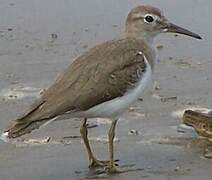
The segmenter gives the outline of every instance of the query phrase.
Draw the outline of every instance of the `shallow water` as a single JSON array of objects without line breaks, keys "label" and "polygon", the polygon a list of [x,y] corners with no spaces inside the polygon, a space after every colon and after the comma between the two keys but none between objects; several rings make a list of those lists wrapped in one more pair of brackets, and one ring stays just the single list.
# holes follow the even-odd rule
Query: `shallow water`
[{"label": "shallow water", "polygon": [[[180,0],[176,1],[162,0],[155,1],[151,0],[145,0],[141,2],[153,5],[162,8],[170,20],[199,34],[203,37],[202,41],[183,36],[165,35],[158,36],[155,45],[161,45],[158,54],[159,59],[155,69],[154,80],[159,87],[143,96],[143,100],[134,104],[130,111],[124,114],[117,127],[116,158],[120,159],[120,165],[135,164],[135,167],[144,170],[126,173],[105,178],[112,179],[148,179],[152,180],[177,179],[187,180],[202,179],[207,180],[211,179],[211,160],[202,157],[209,144],[194,137],[189,133],[177,133],[177,128],[181,123],[181,118],[171,116],[176,111],[191,107],[201,107],[211,109],[212,97],[210,93],[212,89],[212,73],[211,69],[212,61],[212,32],[211,13],[212,1],[208,0]],[[0,132],[6,127],[11,119],[15,119],[36,97],[41,90],[49,86],[57,76],[61,72],[79,55],[97,43],[120,36],[123,31],[125,18],[130,9],[140,4],[141,0],[91,0],[87,1],[61,0],[32,0],[6,1],[0,0],[0,91],[9,96],[5,91],[11,92],[19,87],[20,98],[5,98],[1,92],[0,109]],[[31,134],[24,137],[29,140],[39,138],[51,137],[50,142],[37,146],[25,146],[20,147],[0,141],[0,179],[21,179],[53,179],[80,179],[91,178],[95,175],[87,167],[86,153],[79,137],[79,120],[73,120],[56,122]],[[89,129],[92,144],[98,157],[107,158],[107,146],[105,138],[108,127],[107,121],[101,122],[93,120],[93,124],[98,124]],[[129,134],[131,130],[140,132],[137,134]],[[168,102],[160,99],[161,97],[169,98]],[[23,87],[29,87],[35,91],[27,90]],[[65,135],[71,137],[64,140]]]}]

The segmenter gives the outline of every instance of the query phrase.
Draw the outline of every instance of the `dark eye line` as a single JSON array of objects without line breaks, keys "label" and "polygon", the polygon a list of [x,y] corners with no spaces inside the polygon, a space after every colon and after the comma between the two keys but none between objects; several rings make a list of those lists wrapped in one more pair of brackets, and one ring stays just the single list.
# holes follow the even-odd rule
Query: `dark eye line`
[{"label": "dark eye line", "polygon": [[158,19],[157,19],[154,21],[158,24],[162,25],[162,21]]}]

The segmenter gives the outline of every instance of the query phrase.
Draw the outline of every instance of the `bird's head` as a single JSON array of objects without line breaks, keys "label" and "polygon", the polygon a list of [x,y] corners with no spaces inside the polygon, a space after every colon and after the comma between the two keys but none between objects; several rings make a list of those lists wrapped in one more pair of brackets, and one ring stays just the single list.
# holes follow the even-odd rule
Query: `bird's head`
[{"label": "bird's head", "polygon": [[126,22],[126,32],[127,36],[134,36],[134,37],[143,39],[147,41],[152,41],[155,36],[161,33],[164,33],[169,32],[182,34],[193,37],[193,38],[202,39],[199,35],[192,32],[184,28],[178,26],[170,22],[169,21],[164,15],[162,11],[157,8],[150,6],[139,6],[135,8],[131,10],[131,11],[128,15]]}]

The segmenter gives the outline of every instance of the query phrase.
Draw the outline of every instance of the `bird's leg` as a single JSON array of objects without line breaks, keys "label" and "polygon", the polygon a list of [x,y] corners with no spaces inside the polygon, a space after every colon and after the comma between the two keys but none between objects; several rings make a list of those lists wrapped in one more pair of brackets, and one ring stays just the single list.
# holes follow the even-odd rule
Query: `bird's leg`
[{"label": "bird's leg", "polygon": [[109,132],[108,131],[109,144],[109,154],[110,160],[108,168],[108,172],[111,173],[118,173],[123,172],[117,168],[115,163],[114,162],[114,144],[113,140],[114,142],[115,133],[115,129],[118,119],[114,120],[113,119]]},{"label": "bird's leg", "polygon": [[107,167],[108,173],[122,173],[130,171],[137,171],[142,169],[132,169],[131,167],[135,165],[128,165],[124,167],[125,166],[119,167],[117,167],[117,165],[114,160],[114,141],[115,133],[115,129],[118,119],[114,119],[116,120],[113,120],[109,131],[108,133],[109,143],[109,158],[110,156],[109,166]]},{"label": "bird's leg", "polygon": [[80,129],[81,136],[83,140],[88,154],[89,162],[89,167],[105,166],[108,164],[108,161],[101,161],[96,159],[93,154],[89,143],[88,136],[87,138],[88,133],[87,126],[86,127],[87,118],[84,118]]}]

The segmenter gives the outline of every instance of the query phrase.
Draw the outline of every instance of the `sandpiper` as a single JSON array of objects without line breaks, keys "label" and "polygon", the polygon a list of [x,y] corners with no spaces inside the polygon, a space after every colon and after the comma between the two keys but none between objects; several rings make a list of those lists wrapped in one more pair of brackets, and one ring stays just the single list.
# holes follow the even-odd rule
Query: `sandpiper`
[{"label": "sandpiper", "polygon": [[[14,124],[3,133],[2,137],[5,139],[15,138],[30,132],[53,119],[70,118],[76,117],[83,118],[82,125],[80,131],[83,140],[88,153],[90,167],[99,166],[107,167],[109,173],[121,172],[114,162],[113,151],[114,147],[113,143],[117,121],[122,113],[134,102],[141,96],[145,87],[150,80],[154,68],[155,60],[155,51],[153,47],[153,40],[158,34],[168,32],[178,33],[201,39],[200,36],[185,29],[170,23],[159,9],[151,6],[139,6],[131,10],[127,17],[125,34],[122,38],[105,42],[96,46],[77,58],[57,80],[52,86],[47,89],[44,93],[28,110],[24,115],[15,120]],[[108,134],[109,140],[109,161],[101,161],[96,159],[92,152],[87,135],[87,128],[86,126],[87,118],[111,118],[111,126]]]}]

